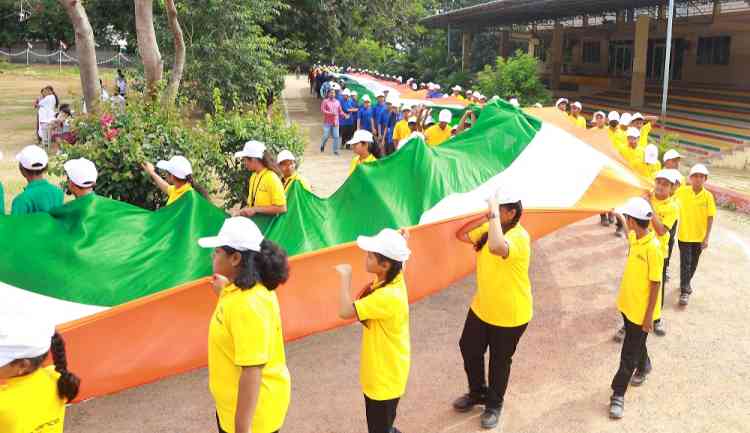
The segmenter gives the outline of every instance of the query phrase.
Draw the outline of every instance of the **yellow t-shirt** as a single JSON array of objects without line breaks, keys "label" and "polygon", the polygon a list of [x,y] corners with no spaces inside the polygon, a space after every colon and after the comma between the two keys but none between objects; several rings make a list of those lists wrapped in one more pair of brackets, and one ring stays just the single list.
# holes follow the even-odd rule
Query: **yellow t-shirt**
[{"label": "yellow t-shirt", "polygon": [[283,185],[277,174],[268,169],[263,169],[261,172],[252,174],[249,181],[249,193],[247,203],[248,207],[259,206],[282,206],[286,205],[286,198]]},{"label": "yellow t-shirt", "polygon": [[59,375],[52,366],[41,368],[28,375],[8,379],[5,384],[0,385],[0,433],[63,433],[63,428],[65,412],[65,401],[58,396],[57,385]]},{"label": "yellow t-shirt", "polygon": [[295,172],[293,175],[283,180],[284,192],[287,193],[292,184],[297,180],[306,190],[310,191],[311,189],[310,183],[304,178]]},{"label": "yellow t-shirt", "polygon": [[451,137],[451,127],[448,125],[446,125],[445,129],[441,129],[438,123],[430,127],[424,132],[425,140],[427,144],[434,147],[438,146],[447,140]]},{"label": "yellow t-shirt", "polygon": [[644,169],[647,174],[647,176],[650,180],[654,181],[657,174],[657,173],[661,171],[662,167],[661,163],[657,161],[656,163],[652,164],[643,164],[645,165]]},{"label": "yellow t-shirt", "polygon": [[620,128],[618,126],[614,132],[610,129],[612,128],[607,128],[608,137],[613,144],[616,150],[621,154],[623,154],[624,148],[627,144],[627,140],[626,133]]},{"label": "yellow t-shirt", "polygon": [[185,183],[184,185],[177,189],[174,185],[170,185],[167,190],[168,198],[166,205],[168,206],[175,202],[175,201],[181,197],[187,192],[193,190],[193,186],[189,183]]},{"label": "yellow t-shirt", "polygon": [[408,125],[407,119],[402,119],[395,124],[392,136],[393,143],[398,143],[403,139],[409,136],[412,132]]},{"label": "yellow t-shirt", "polygon": [[646,122],[642,127],[640,130],[639,145],[639,147],[644,147],[649,144],[648,143],[649,136],[652,129],[652,125],[651,122]]},{"label": "yellow t-shirt", "polygon": [[351,175],[359,164],[376,161],[377,159],[373,154],[369,154],[366,158],[362,160],[359,156],[355,156],[350,163],[350,167],[349,170],[348,175]]},{"label": "yellow t-shirt", "polygon": [[657,215],[662,224],[666,227],[667,231],[662,235],[657,237],[661,245],[663,254],[665,258],[668,256],[668,246],[670,238],[669,230],[673,227],[677,220],[679,213],[679,207],[674,197],[671,196],[663,200],[659,200],[654,196],[651,200],[651,204],[654,211]]},{"label": "yellow t-shirt", "polygon": [[279,306],[276,294],[259,283],[247,290],[241,290],[233,284],[225,287],[221,293],[209,326],[208,353],[209,387],[215,401],[217,413],[223,430],[229,433],[235,433],[235,418],[239,383],[242,367],[262,366],[260,391],[251,430],[258,433],[271,433],[282,428],[290,400],[290,376],[286,364]]},{"label": "yellow t-shirt", "polygon": [[622,154],[624,158],[627,162],[630,168],[637,173],[642,176],[648,176],[647,166],[645,163],[645,158],[644,149],[640,145],[634,149],[626,142],[626,143],[622,150]]},{"label": "yellow t-shirt", "polygon": [[716,214],[716,207],[714,198],[711,192],[703,188],[697,195],[693,190],[691,185],[682,185],[675,193],[679,206],[680,214],[678,232],[678,240],[684,242],[703,242],[707,233],[708,217],[714,217]]},{"label": "yellow t-shirt", "polygon": [[573,117],[573,116],[569,114],[568,117],[569,120],[578,127],[581,128],[586,129],[587,124],[586,120],[583,116],[579,114],[577,117]]},{"label": "yellow t-shirt", "polygon": [[[650,282],[661,282],[664,260],[661,244],[653,231],[649,231],[647,235],[640,239],[636,239],[634,232],[630,232],[628,236],[630,247],[617,301],[617,307],[633,324],[642,325],[648,305],[650,293]],[[653,313],[653,321],[661,318],[661,292],[659,289]]]},{"label": "yellow t-shirt", "polygon": [[405,392],[410,366],[410,347],[408,295],[403,275],[401,272],[390,284],[375,289],[369,294],[354,302],[357,317],[364,326],[362,337],[360,364],[360,380],[364,394],[371,399],[380,401],[394,399],[402,396]]},{"label": "yellow t-shirt", "polygon": [[[488,241],[477,254],[477,290],[471,305],[471,309],[481,320],[494,326],[509,327],[516,327],[528,323],[533,315],[533,301],[529,276],[530,252],[530,237],[527,231],[519,224],[505,233],[505,238],[509,246],[509,255],[505,259],[490,252]],[[468,233],[470,240],[476,244],[489,229],[489,222]]]}]

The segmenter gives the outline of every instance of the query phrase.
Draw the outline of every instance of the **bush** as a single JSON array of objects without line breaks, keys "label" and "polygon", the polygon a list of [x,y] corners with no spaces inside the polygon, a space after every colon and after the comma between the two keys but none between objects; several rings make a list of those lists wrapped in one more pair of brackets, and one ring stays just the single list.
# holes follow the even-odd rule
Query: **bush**
[{"label": "bush", "polygon": [[51,168],[56,174],[62,174],[62,162],[68,159],[84,157],[95,163],[99,173],[96,189],[97,194],[149,209],[155,209],[164,205],[166,197],[142,170],[141,163],[147,161],[154,163],[161,159],[167,159],[176,154],[182,154],[192,162],[195,180],[207,189],[209,193],[215,193],[213,169],[223,157],[219,143],[220,137],[199,127],[193,127],[186,122],[186,112],[145,101],[135,92],[131,92],[124,112],[120,113],[108,104],[103,104],[100,115],[86,115],[75,118],[73,128],[79,136],[76,145],[63,145],[63,155],[54,161]]},{"label": "bush", "polygon": [[277,105],[269,120],[265,107],[244,106],[239,110],[228,112],[223,111],[223,104],[220,91],[214,89],[214,115],[207,115],[203,123],[204,130],[223,138],[219,144],[221,153],[230,157],[222,159],[215,168],[218,179],[222,186],[222,191],[224,199],[224,207],[228,209],[245,203],[248,193],[248,186],[249,174],[241,162],[231,156],[242,148],[247,140],[256,140],[264,142],[269,150],[275,155],[283,149],[289,150],[297,156],[299,165],[305,148],[305,141],[299,128],[296,124],[288,125],[280,108]]},{"label": "bush", "polygon": [[342,65],[348,65],[361,68],[379,70],[383,71],[387,69],[390,70],[387,66],[389,62],[398,57],[396,51],[392,48],[388,46],[382,46],[376,41],[365,38],[356,40],[348,37],[336,50],[336,63]]},{"label": "bush", "polygon": [[495,66],[486,65],[483,71],[477,73],[477,81],[480,91],[489,97],[496,95],[505,99],[515,95],[523,106],[528,106],[538,103],[545,105],[551,100],[551,94],[540,81],[537,71],[538,60],[533,56],[518,50],[514,56],[507,59],[497,56]]}]

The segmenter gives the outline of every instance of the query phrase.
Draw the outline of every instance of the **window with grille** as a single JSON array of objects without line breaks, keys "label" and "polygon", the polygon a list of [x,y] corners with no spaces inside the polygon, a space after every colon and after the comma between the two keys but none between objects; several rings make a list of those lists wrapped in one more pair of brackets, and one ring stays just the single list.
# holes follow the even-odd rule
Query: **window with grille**
[{"label": "window with grille", "polygon": [[698,39],[697,58],[697,64],[702,65],[729,65],[731,36],[719,36],[717,37],[702,37]]},{"label": "window with grille", "polygon": [[601,60],[600,55],[601,54],[599,41],[585,41],[583,44],[583,63],[592,64],[599,64]]}]

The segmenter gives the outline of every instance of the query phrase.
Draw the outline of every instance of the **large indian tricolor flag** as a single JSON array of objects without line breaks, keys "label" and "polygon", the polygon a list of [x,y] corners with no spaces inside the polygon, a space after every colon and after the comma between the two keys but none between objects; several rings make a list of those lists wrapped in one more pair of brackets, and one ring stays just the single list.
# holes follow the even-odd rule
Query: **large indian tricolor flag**
[{"label": "large indian tricolor flag", "polygon": [[[354,264],[355,284],[365,284],[368,278],[363,269],[363,253],[352,243],[359,234],[371,235],[386,227],[410,227],[413,255],[405,272],[412,302],[441,290],[474,271],[474,251],[455,240],[455,232],[467,219],[486,209],[486,197],[500,186],[512,188],[522,196],[525,211],[522,222],[534,239],[618,205],[649,186],[619,161],[604,132],[579,130],[553,109],[521,111],[499,100],[480,109],[476,126],[434,149],[416,137],[394,154],[373,163],[361,165],[330,198],[320,198],[294,184],[289,193],[288,212],[278,218],[257,220],[267,237],[284,246],[291,256],[291,279],[277,290],[281,305],[285,338],[291,340],[347,324],[337,317],[337,277],[332,266],[345,261]],[[71,368],[84,379],[79,399],[91,398],[205,366],[208,322],[216,300],[207,278],[211,272],[210,252],[197,247],[197,238],[217,233],[225,217],[225,213],[194,193],[155,213],[98,196],[77,200],[46,214],[0,217],[0,311],[27,311],[53,319],[67,338]]]}]

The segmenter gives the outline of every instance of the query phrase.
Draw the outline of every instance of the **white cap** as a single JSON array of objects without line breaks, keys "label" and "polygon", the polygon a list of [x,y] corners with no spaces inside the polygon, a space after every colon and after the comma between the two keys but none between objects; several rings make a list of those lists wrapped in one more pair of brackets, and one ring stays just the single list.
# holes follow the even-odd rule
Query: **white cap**
[{"label": "white cap", "polygon": [[632,115],[629,113],[623,113],[620,117],[619,121],[620,125],[629,126],[632,120]]},{"label": "white cap", "polygon": [[671,179],[672,183],[681,183],[683,179],[682,175],[679,170],[675,169],[665,169],[670,172]]},{"label": "white cap", "polygon": [[706,176],[710,175],[705,165],[701,164],[695,164],[691,169],[689,173],[689,177],[695,174],[702,174]]},{"label": "white cap", "polygon": [[284,161],[290,160],[292,161],[296,161],[296,159],[293,153],[288,150],[281,150],[277,156],[277,164],[279,164]]},{"label": "white cap", "polygon": [[557,107],[562,103],[566,103],[566,104],[570,101],[566,98],[560,98],[556,101],[555,106],[556,107]]},{"label": "white cap", "polygon": [[626,133],[627,137],[631,137],[638,138],[640,137],[640,130],[637,130],[639,129],[633,127],[629,127]]},{"label": "white cap", "polygon": [[481,94],[479,95],[479,99],[485,99],[486,101],[487,97],[485,95]]},{"label": "white cap", "polygon": [[40,170],[46,167],[48,163],[48,156],[45,150],[36,145],[28,145],[21,150],[21,152],[16,155],[16,159],[22,167],[28,170]]},{"label": "white cap", "polygon": [[417,118],[414,116],[410,116],[407,121],[407,123],[415,123],[417,122]]},{"label": "white cap", "polygon": [[263,235],[255,223],[248,218],[242,217],[233,217],[225,220],[217,236],[200,238],[198,241],[199,246],[206,248],[228,247],[240,251],[251,251],[260,252],[263,239]]},{"label": "white cap", "polygon": [[652,144],[650,144],[645,147],[644,152],[644,161],[648,164],[654,164],[658,163],[658,147]]},{"label": "white cap", "polygon": [[617,121],[619,124],[620,118],[620,114],[616,111],[610,111],[607,117],[609,122],[613,121]]},{"label": "white cap", "polygon": [[17,312],[4,312],[0,317],[0,368],[17,359],[34,358],[43,355],[49,351],[51,344],[51,339],[55,331],[54,323],[45,319],[45,317]]},{"label": "white cap", "polygon": [[156,165],[157,168],[164,170],[176,177],[183,180],[187,178],[187,176],[192,175],[192,169],[191,164],[184,156],[176,155],[167,161],[163,160],[158,161]]},{"label": "white cap", "polygon": [[452,114],[448,109],[444,109],[440,111],[438,120],[440,121],[438,122],[443,122],[450,123],[452,119]]},{"label": "white cap", "polygon": [[431,116],[427,116],[427,117],[424,122],[426,126],[427,125],[434,124],[434,118]]},{"label": "white cap", "polygon": [[459,91],[459,93],[462,89],[462,87],[458,85],[456,85],[452,87],[453,92],[454,91]]},{"label": "white cap", "polygon": [[671,150],[666,151],[663,157],[663,161],[665,162],[669,160],[678,158],[682,158],[682,155],[677,151],[673,149],[669,149]]},{"label": "white cap", "polygon": [[411,111],[411,107],[409,105],[405,104],[401,107],[400,111],[402,111],[402,112],[407,110]]},{"label": "white cap", "polygon": [[370,102],[370,98],[369,95],[366,94],[360,99],[364,102]]},{"label": "white cap", "polygon": [[372,133],[366,130],[360,129],[355,131],[351,139],[346,143],[350,145],[361,142],[365,142],[372,143],[373,141],[373,137]]},{"label": "white cap", "polygon": [[357,244],[363,251],[378,253],[390,259],[403,263],[409,259],[411,252],[408,247],[406,239],[396,230],[386,228],[376,235],[372,237],[364,236],[357,237]]},{"label": "white cap", "polygon": [[94,163],[87,159],[83,158],[69,160],[63,164],[63,168],[70,181],[82,188],[90,188],[94,186],[97,179],[98,173]]},{"label": "white cap", "polygon": [[514,191],[505,187],[500,187],[493,193],[498,205],[513,204],[521,201],[521,196]]},{"label": "white cap", "polygon": [[379,92],[376,96],[376,98],[380,98],[381,97],[385,98],[385,95],[383,91]]},{"label": "white cap", "polygon": [[467,90],[466,93],[468,95],[470,95],[474,92],[471,90]]},{"label": "white cap", "polygon": [[267,146],[262,142],[254,140],[251,140],[246,142],[242,150],[235,153],[235,158],[255,158],[262,159]]},{"label": "white cap", "polygon": [[339,84],[335,83],[334,83],[330,85],[330,89],[333,90],[340,90],[341,88]]},{"label": "white cap", "polygon": [[616,209],[617,213],[635,218],[639,220],[646,221],[651,219],[653,215],[653,212],[650,204],[643,197],[633,197],[621,208]]},{"label": "white cap", "polygon": [[440,90],[441,88],[442,87],[438,84],[435,84],[434,87],[436,90]]},{"label": "white cap", "polygon": [[509,101],[509,103],[513,106],[517,108],[520,108],[520,104],[517,98],[511,98]]},{"label": "white cap", "polygon": [[351,95],[351,90],[347,88],[342,91],[342,95],[347,96]]},{"label": "white cap", "polygon": [[593,117],[596,118],[597,116],[601,116],[601,117],[606,119],[607,117],[607,116],[604,112],[600,111],[596,111],[598,112],[594,113]]},{"label": "white cap", "polygon": [[[656,174],[655,178],[661,178],[666,180],[673,184],[681,178],[677,177],[675,181],[675,176],[674,169],[662,169]],[[679,171],[677,175],[679,176]]]},{"label": "white cap", "polygon": [[632,115],[631,122],[637,120],[645,120],[644,116],[639,112],[638,112]]},{"label": "white cap", "polygon": [[578,108],[580,111],[582,108],[582,104],[579,102],[577,101],[573,103],[572,106]]}]

